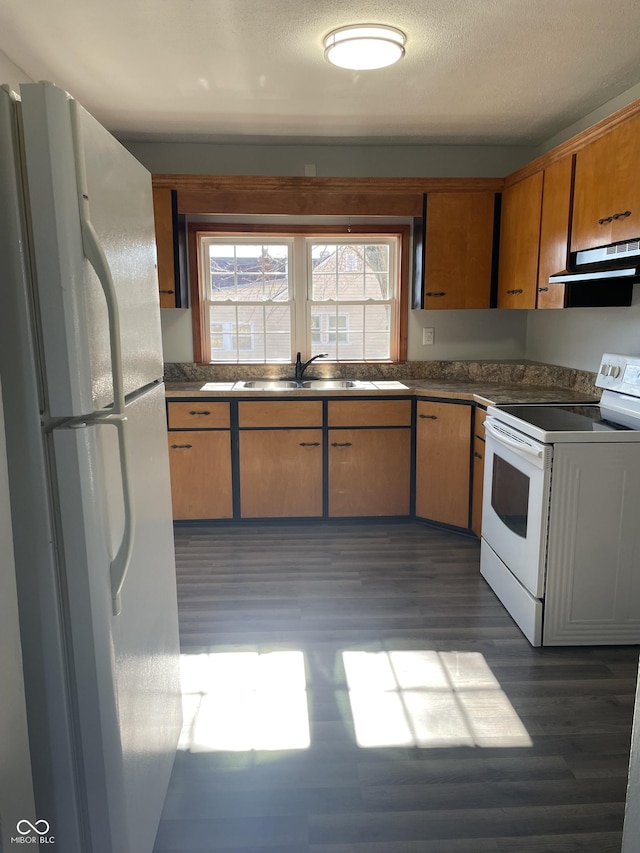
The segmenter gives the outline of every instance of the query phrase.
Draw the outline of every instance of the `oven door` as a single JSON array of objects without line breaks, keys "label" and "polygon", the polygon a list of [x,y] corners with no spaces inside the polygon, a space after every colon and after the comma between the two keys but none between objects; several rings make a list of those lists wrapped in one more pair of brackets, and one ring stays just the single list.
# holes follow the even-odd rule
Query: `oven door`
[{"label": "oven door", "polygon": [[542,598],[544,591],[547,529],[550,498],[550,475],[553,446],[542,444],[503,424],[494,418],[485,419],[486,437],[482,537],[522,585],[536,598]]}]

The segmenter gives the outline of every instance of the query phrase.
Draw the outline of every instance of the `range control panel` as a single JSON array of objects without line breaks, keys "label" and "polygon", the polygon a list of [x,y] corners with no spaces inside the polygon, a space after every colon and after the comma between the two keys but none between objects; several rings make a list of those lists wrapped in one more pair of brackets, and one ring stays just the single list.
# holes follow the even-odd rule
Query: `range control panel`
[{"label": "range control panel", "polygon": [[605,353],[602,357],[600,368],[596,380],[596,386],[606,389],[629,394],[640,397],[640,356],[634,356]]}]

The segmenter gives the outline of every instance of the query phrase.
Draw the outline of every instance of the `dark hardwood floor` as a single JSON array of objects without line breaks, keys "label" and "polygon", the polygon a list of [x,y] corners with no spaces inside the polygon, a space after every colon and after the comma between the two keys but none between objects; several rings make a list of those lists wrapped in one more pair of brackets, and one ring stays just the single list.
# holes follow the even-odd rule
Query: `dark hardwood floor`
[{"label": "dark hardwood floor", "polygon": [[213,851],[217,853],[553,853],[620,851],[638,651],[629,647],[532,649],[479,574],[479,546],[477,540],[410,522],[388,523],[256,524],[177,527],[176,543],[186,723],[154,851]]}]

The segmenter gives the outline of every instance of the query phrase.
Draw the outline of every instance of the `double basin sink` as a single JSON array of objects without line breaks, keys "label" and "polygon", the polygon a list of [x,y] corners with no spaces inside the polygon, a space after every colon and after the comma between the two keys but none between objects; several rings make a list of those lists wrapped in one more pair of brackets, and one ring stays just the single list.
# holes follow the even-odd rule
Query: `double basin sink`
[{"label": "double basin sink", "polygon": [[271,390],[276,391],[298,389],[311,389],[328,391],[333,390],[351,389],[364,386],[366,384],[356,381],[350,380],[328,379],[292,380],[283,379],[277,380],[266,379],[264,380],[253,380],[235,383],[240,390],[255,390],[266,391]]}]

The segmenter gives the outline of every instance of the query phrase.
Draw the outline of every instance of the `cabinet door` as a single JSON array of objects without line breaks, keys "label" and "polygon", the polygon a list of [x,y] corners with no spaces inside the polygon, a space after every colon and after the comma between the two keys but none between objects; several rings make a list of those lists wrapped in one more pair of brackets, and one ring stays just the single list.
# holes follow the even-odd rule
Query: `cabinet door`
[{"label": "cabinet door", "polygon": [[493,192],[433,193],[428,195],[426,212],[425,264],[423,308],[428,309],[481,309],[490,307],[495,197]]},{"label": "cabinet door", "polygon": [[471,420],[471,406],[462,404],[438,403],[419,401],[417,405],[416,448],[416,516],[465,528],[469,527]]},{"label": "cabinet door", "polygon": [[482,512],[483,492],[484,460],[485,442],[480,437],[474,436],[473,471],[472,506],[472,518],[471,529],[479,538],[481,535]]},{"label": "cabinet door", "polygon": [[230,431],[190,431],[168,432],[173,516],[175,520],[198,519],[231,518],[233,514]]},{"label": "cabinet door", "polygon": [[270,430],[248,430],[240,432],[239,441],[241,517],[246,518],[305,517],[323,516],[322,430],[288,429]]},{"label": "cabinet door", "polygon": [[540,233],[543,175],[541,171],[505,189],[502,198],[498,291],[498,308],[522,308],[529,309],[535,307],[538,278],[538,256]]},{"label": "cabinet door", "polygon": [[409,515],[410,508],[411,430],[407,428],[391,429],[334,429],[329,432],[328,498],[329,516],[340,517]]},{"label": "cabinet door", "polygon": [[544,170],[539,256],[537,301],[536,307],[541,309],[552,308],[563,308],[565,304],[565,283],[549,283],[549,276],[567,271],[568,263],[574,156],[570,155],[561,159]]},{"label": "cabinet door", "polygon": [[157,268],[161,308],[172,308],[176,306],[175,239],[173,201],[171,188],[153,188],[153,201],[157,254]]},{"label": "cabinet door", "polygon": [[577,152],[574,188],[574,200],[571,245],[572,252],[638,238],[640,234],[640,116],[627,121]]}]

